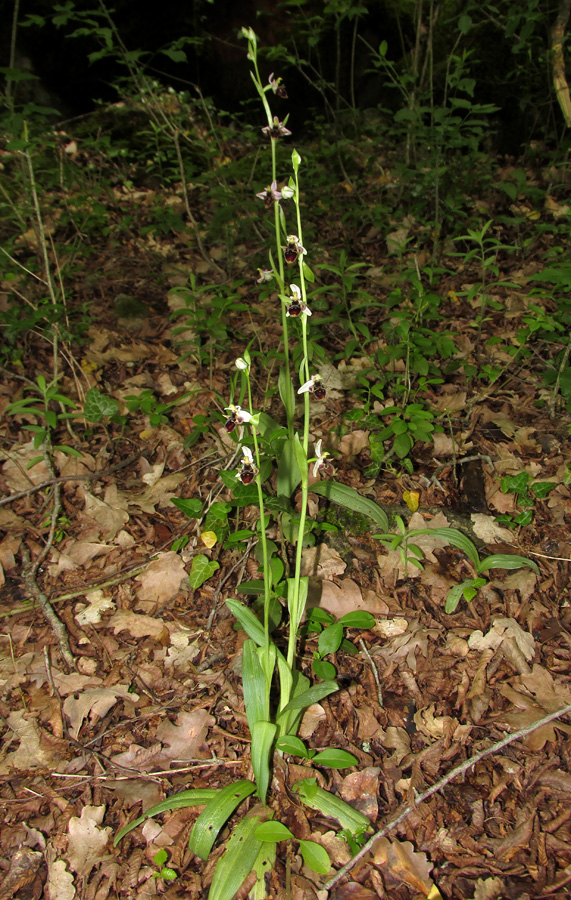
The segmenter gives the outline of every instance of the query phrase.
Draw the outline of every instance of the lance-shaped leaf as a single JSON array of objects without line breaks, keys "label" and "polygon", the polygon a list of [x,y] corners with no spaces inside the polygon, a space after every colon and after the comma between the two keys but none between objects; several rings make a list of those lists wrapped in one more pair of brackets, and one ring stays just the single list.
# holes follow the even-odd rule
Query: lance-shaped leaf
[{"label": "lance-shaped leaf", "polygon": [[332,502],[358,513],[368,516],[384,531],[388,530],[389,524],[387,515],[381,507],[373,501],[364,497],[356,490],[339,482],[328,481],[311,485],[311,491],[325,497]]},{"label": "lance-shaped leaf", "polygon": [[280,715],[291,710],[295,710],[304,709],[317,702],[332,693],[338,691],[338,686],[336,682],[330,681],[314,685],[291,699],[284,709],[280,710]]},{"label": "lance-shaped leaf", "polygon": [[117,834],[114,840],[114,846],[117,846],[121,839],[136,827],[145,821],[149,818],[161,813],[181,808],[189,808],[194,806],[205,805],[219,792],[214,789],[189,789],[173,795],[148,809],[145,814],[141,816],[124,826]]},{"label": "lance-shaped leaf", "polygon": [[261,851],[267,846],[255,837],[255,831],[262,821],[261,816],[249,815],[240,821],[235,828],[224,853],[216,867],[207,900],[232,900],[255,865]]},{"label": "lance-shaped leaf", "polygon": [[263,668],[258,655],[258,648],[255,642],[249,638],[244,644],[242,652],[242,684],[247,718],[251,734],[257,722],[267,720],[269,713],[269,697],[266,688],[266,679]]},{"label": "lance-shaped leaf", "polygon": [[189,849],[202,859],[206,860],[221,828],[243,800],[254,792],[256,786],[250,781],[244,779],[220,789],[199,816],[192,829],[189,840]]},{"label": "lance-shaped leaf", "polygon": [[265,641],[265,635],[263,626],[253,612],[241,602],[233,599],[227,599],[225,603],[246,633],[259,646],[263,646]]},{"label": "lance-shaped leaf", "polygon": [[503,554],[496,554],[488,557],[481,561],[477,567],[478,574],[493,568],[502,568],[508,570],[526,567],[532,569],[536,574],[540,573],[537,564],[533,561],[522,556]]},{"label": "lance-shaped leaf", "polygon": [[304,804],[315,810],[338,820],[342,828],[347,830],[354,836],[362,835],[371,825],[370,820],[362,813],[352,807],[343,800],[318,786],[315,778],[309,778],[294,784],[294,789],[299,795]]},{"label": "lance-shaped leaf", "polygon": [[270,757],[277,729],[276,725],[267,721],[258,721],[251,731],[252,736],[251,749],[251,760],[257,786],[258,796],[261,802],[265,803],[266,796],[270,778]]}]

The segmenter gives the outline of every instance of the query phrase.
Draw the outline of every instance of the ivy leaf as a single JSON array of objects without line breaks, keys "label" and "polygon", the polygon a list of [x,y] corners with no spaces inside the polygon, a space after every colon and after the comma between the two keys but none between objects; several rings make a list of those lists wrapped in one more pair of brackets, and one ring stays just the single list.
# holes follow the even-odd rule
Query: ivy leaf
[{"label": "ivy leaf", "polygon": [[199,555],[194,557],[189,575],[189,579],[190,587],[195,590],[199,588],[219,567],[219,563],[213,560],[208,559],[205,555]]}]

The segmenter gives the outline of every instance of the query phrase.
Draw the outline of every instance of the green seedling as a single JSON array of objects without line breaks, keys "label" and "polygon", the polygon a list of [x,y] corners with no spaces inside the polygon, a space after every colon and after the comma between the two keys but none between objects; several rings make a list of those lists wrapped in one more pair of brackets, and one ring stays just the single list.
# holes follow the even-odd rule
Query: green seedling
[{"label": "green seedling", "polygon": [[[25,386],[24,390],[34,395],[9,403],[5,410],[9,415],[20,416],[26,419],[33,418],[37,421],[33,424],[29,423],[22,426],[23,430],[32,432],[34,436],[33,441],[34,447],[39,448],[48,445],[51,449],[60,451],[70,456],[81,457],[82,453],[75,448],[68,445],[59,444],[52,446],[51,436],[54,431],[63,424],[76,417],[76,412],[63,412],[62,409],[75,409],[75,402],[59,392],[56,381],[48,383],[43,375],[39,375],[35,384]],[[26,468],[31,468],[44,459],[43,454],[33,458],[27,463]]]},{"label": "green seedling", "polygon": [[165,865],[168,859],[168,852],[163,848],[157,852],[153,858],[154,864],[158,867],[158,871],[153,874],[153,878],[157,879],[159,878],[165,881],[170,882],[175,881],[178,877],[177,871]]},{"label": "green seedling", "polygon": [[502,477],[500,483],[501,491],[505,494],[510,493],[514,495],[516,504],[522,508],[522,512],[514,516],[507,514],[501,514],[495,517],[499,523],[513,528],[526,526],[532,523],[536,499],[545,499],[556,486],[556,482],[532,482],[532,477],[526,472],[522,472],[517,475],[509,475]]},{"label": "green seedling", "polygon": [[345,629],[350,628],[369,629],[374,626],[375,620],[371,613],[364,611],[357,611],[346,614],[338,620],[329,612],[316,606],[309,613],[306,621],[300,633],[309,635],[318,634],[318,646],[314,653],[312,668],[315,675],[320,678],[326,680],[335,678],[337,673],[334,664],[324,658],[335,653],[340,650],[350,654],[355,654],[359,652],[352,642],[345,637]]},{"label": "green seedling", "polygon": [[419,569],[423,568],[422,560],[424,556],[422,549],[411,542],[412,538],[424,535],[435,537],[462,550],[473,565],[475,572],[475,576],[464,581],[450,590],[445,603],[445,611],[450,614],[456,609],[462,597],[468,602],[476,596],[480,588],[488,582],[482,577],[483,573],[495,568],[510,570],[528,567],[538,574],[539,570],[536,563],[522,556],[507,554],[493,554],[481,560],[475,544],[465,535],[457,529],[445,527],[409,530],[400,516],[396,516],[399,534],[383,534],[373,535],[391,550],[399,550],[406,577],[408,572],[408,565],[412,564]]}]

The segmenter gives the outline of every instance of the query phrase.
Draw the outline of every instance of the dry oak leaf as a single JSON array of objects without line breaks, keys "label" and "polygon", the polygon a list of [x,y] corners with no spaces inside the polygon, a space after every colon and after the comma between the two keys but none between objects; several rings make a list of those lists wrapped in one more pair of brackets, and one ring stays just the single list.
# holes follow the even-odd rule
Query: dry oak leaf
[{"label": "dry oak leaf", "polygon": [[138,494],[133,493],[129,495],[129,505],[139,507],[142,511],[152,515],[155,511],[155,507],[167,506],[172,498],[176,496],[176,489],[186,478],[185,473],[172,473],[161,478],[155,483]]},{"label": "dry oak leaf", "polygon": [[408,631],[395,637],[385,646],[379,650],[375,650],[373,655],[379,656],[388,664],[400,659],[405,659],[408,667],[413,672],[417,670],[416,654],[417,648],[426,657],[428,653],[428,642],[429,638],[436,640],[439,636],[439,631],[435,629],[429,629],[418,622],[412,622]]},{"label": "dry oak leaf", "polygon": [[67,697],[63,705],[63,710],[69,718],[71,726],[70,732],[76,740],[82,725],[88,714],[92,725],[101,718],[121,699],[134,702],[138,701],[138,695],[130,692],[128,685],[116,685],[112,687],[103,686],[88,689],[80,693],[78,697],[72,696]]},{"label": "dry oak leaf", "polygon": [[166,719],[157,727],[156,736],[163,744],[163,753],[171,760],[187,761],[193,759],[205,758],[210,755],[208,749],[205,745],[205,741],[208,729],[216,724],[216,720],[203,709],[196,709],[189,712],[181,712],[177,716],[175,725]]},{"label": "dry oak leaf", "polygon": [[482,631],[478,630],[474,631],[468,640],[469,649],[483,650],[488,649],[497,650],[503,641],[509,641],[513,643],[528,662],[532,660],[535,654],[535,642],[532,635],[524,631],[516,620],[512,618],[499,617],[494,620],[490,631],[484,636]]},{"label": "dry oak leaf", "polygon": [[102,590],[98,589],[85,594],[89,605],[78,604],[74,613],[74,618],[80,626],[98,624],[101,620],[102,613],[115,608],[115,603],[110,597],[106,597]]},{"label": "dry oak leaf", "polygon": [[73,817],[69,820],[68,829],[69,835],[67,857],[70,867],[81,877],[87,877],[95,865],[107,855],[106,849],[112,827],[100,828],[105,811],[105,806],[87,806],[82,809],[81,817]]},{"label": "dry oak leaf", "polygon": [[366,607],[364,603],[360,587],[350,578],[342,579],[336,584],[330,581],[323,581],[319,606],[336,616],[338,618],[349,612],[360,610],[364,610]]},{"label": "dry oak leaf", "polygon": [[33,440],[10,451],[10,458],[3,464],[2,473],[10,490],[14,492],[25,490],[50,478],[50,474],[45,463],[42,459],[30,469],[26,470],[26,465],[33,459],[41,456],[41,452],[34,445]]},{"label": "dry oak leaf", "polygon": [[58,859],[54,848],[50,845],[46,850],[46,858],[48,869],[48,874],[46,886],[48,900],[73,900],[76,895],[73,876],[69,871],[65,862],[63,859]]},{"label": "dry oak leaf", "polygon": [[142,575],[136,576],[141,585],[137,590],[137,596],[139,601],[152,604],[159,607],[165,604],[175,596],[179,590],[183,579],[187,577],[184,563],[177,552],[169,551],[159,554],[147,567]]},{"label": "dry oak leaf", "polygon": [[307,549],[302,553],[301,572],[302,576],[308,576],[325,579],[343,574],[346,568],[346,564],[340,556],[337,551],[327,545],[323,543]]},{"label": "dry oak leaf", "polygon": [[[518,708],[518,712],[507,712],[497,719],[515,730],[534,723],[539,719],[571,702],[571,693],[560,684],[556,685],[550,672],[540,665],[534,665],[530,674],[518,676],[514,683],[523,685],[534,696],[515,689],[506,683],[500,687],[500,693]],[[547,741],[554,743],[556,739],[555,727],[571,735],[571,726],[558,720],[538,728],[525,738],[526,744],[533,750],[542,749]]]},{"label": "dry oak leaf", "polygon": [[378,815],[378,805],[377,798],[378,794],[380,767],[370,766],[346,776],[339,790],[339,794],[345,801],[368,817],[374,824]]},{"label": "dry oak leaf", "polygon": [[8,726],[20,741],[20,745],[16,751],[6,754],[0,765],[0,775],[5,775],[11,773],[13,769],[29,769],[44,768],[52,771],[61,763],[62,755],[62,743],[46,732],[40,729],[36,721],[28,714],[21,711],[11,712],[6,721]]},{"label": "dry oak leaf", "polygon": [[161,620],[148,615],[138,614],[130,610],[118,610],[108,622],[108,627],[112,629],[115,634],[126,631],[134,638],[146,637],[152,637],[165,646],[169,643],[169,632],[165,623]]},{"label": "dry oak leaf", "polygon": [[116,484],[109,484],[106,489],[103,499],[95,496],[88,491],[85,492],[85,512],[101,526],[103,533],[103,539],[108,542],[113,541],[118,533],[129,520],[129,515],[127,510],[128,502],[126,496],[119,491]]},{"label": "dry oak leaf", "polygon": [[388,869],[390,873],[395,879],[406,884],[410,887],[427,897],[433,888],[433,882],[429,875],[433,867],[428,860],[427,854],[415,850],[413,845],[410,841],[403,842],[381,838],[375,845],[373,860],[376,865],[384,869]]}]

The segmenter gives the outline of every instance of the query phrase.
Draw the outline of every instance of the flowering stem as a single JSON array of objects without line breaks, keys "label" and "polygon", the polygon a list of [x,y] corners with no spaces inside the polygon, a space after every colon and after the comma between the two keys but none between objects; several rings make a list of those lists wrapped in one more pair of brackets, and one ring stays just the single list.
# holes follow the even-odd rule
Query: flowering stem
[{"label": "flowering stem", "polygon": [[[272,673],[268,671],[270,656],[269,650],[270,644],[269,619],[271,580],[265,524],[265,513],[262,486],[259,472],[260,468],[260,455],[256,428],[252,425],[251,429],[254,445],[254,451],[258,472],[255,477],[258,496],[258,503],[260,511],[260,539],[262,547],[262,557],[264,588],[264,652],[265,664],[264,668],[266,679],[266,712],[269,716],[269,698]],[[250,372],[250,366],[245,371],[250,414],[253,414]]]}]

